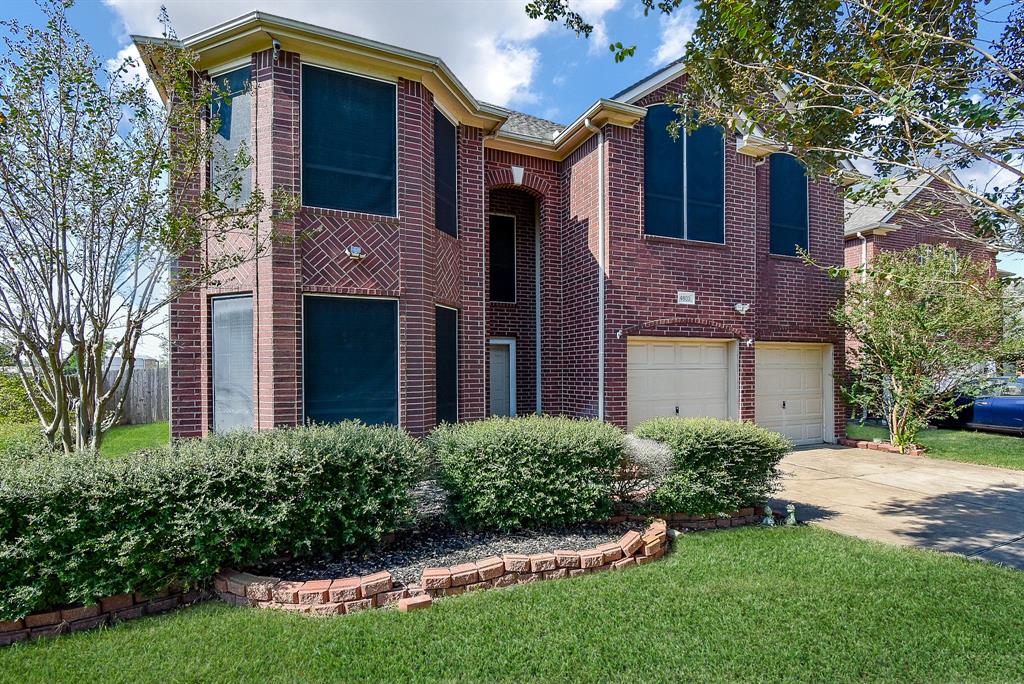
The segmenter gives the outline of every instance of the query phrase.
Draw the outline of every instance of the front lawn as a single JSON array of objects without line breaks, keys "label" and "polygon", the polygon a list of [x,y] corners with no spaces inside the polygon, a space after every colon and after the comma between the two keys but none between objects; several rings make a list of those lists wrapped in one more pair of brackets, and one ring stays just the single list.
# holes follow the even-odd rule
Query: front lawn
[{"label": "front lawn", "polygon": [[168,446],[170,441],[169,425],[166,421],[148,424],[136,425],[122,425],[112,428],[105,437],[100,450],[103,456],[113,458],[118,458],[138,450]]},{"label": "front lawn", "polygon": [[[927,449],[926,456],[934,458],[952,460],[1015,469],[1024,470],[1024,438],[996,433],[987,433],[964,430],[930,429],[920,431],[917,441]],[[869,441],[877,437],[887,441],[889,436],[887,428],[879,426],[851,423],[847,425],[848,438]]]},{"label": "front lawn", "polygon": [[313,618],[213,603],[108,629],[0,649],[0,682],[359,681],[852,681],[1011,681],[1024,679],[1024,574],[992,564],[842,537],[814,527],[768,530],[753,528],[684,535],[666,560],[629,570],[465,595],[440,601],[428,610],[404,615],[390,610],[335,618]]}]

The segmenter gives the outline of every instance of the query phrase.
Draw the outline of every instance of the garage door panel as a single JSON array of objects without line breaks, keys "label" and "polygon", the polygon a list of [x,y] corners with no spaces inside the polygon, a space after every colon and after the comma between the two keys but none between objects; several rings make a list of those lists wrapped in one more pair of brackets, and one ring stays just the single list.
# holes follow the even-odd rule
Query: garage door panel
[{"label": "garage door panel", "polygon": [[798,444],[823,442],[823,347],[792,346],[778,345],[758,346],[755,351],[755,421],[762,426],[782,433]]},{"label": "garage door panel", "polygon": [[630,429],[643,420],[659,416],[706,417],[728,418],[729,413],[729,343],[701,342],[679,340],[648,342],[630,340],[627,351],[627,383],[628,425]]}]

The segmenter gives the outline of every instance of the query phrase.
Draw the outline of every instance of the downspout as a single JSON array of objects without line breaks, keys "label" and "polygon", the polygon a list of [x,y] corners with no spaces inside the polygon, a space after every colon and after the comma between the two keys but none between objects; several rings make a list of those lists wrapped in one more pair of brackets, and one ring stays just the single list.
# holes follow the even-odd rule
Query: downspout
[{"label": "downspout", "polygon": [[598,143],[598,277],[598,420],[604,420],[605,389],[605,291],[606,269],[605,239],[606,227],[605,202],[605,153],[604,148],[605,138],[603,130],[593,125],[588,117],[583,123],[586,128],[597,135]]},{"label": "downspout", "polygon": [[861,240],[861,277],[862,283],[866,281],[867,250],[867,239],[863,232],[858,231],[855,236]]}]

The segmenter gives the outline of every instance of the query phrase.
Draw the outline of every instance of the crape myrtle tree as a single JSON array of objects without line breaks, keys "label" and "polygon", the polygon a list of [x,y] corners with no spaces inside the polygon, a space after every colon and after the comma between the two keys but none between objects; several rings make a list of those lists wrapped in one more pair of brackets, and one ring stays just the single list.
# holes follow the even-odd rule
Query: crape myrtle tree
[{"label": "crape myrtle tree", "polygon": [[[681,114],[674,127],[713,123],[743,134],[754,134],[778,142],[804,160],[813,175],[838,176],[850,170],[850,160],[869,176],[849,191],[851,199],[879,204],[900,177],[934,182],[935,193],[917,209],[955,237],[970,239],[1003,249],[1024,251],[1024,4],[974,0],[697,0],[698,18],[684,57],[687,77],[684,96],[670,100]],[[531,17],[561,22],[577,34],[589,36],[593,27],[572,9],[570,0],[534,0],[525,7]],[[637,0],[645,13],[670,14],[680,9],[683,0]],[[974,222],[970,229],[959,228],[940,214],[951,206],[968,209]],[[970,168],[986,181],[961,185],[954,172]],[[636,53],[637,46],[610,45],[617,62]],[[697,117],[681,116],[695,110]]]},{"label": "crape myrtle tree", "polygon": [[954,415],[958,408],[956,401],[965,388],[970,387],[986,366],[1017,360],[1024,349],[1024,337],[1018,316],[1007,316],[1004,283],[989,276],[988,265],[943,246],[919,245],[907,251],[878,253],[867,265],[854,270],[834,269],[834,274],[848,276],[846,301],[832,313],[835,321],[846,329],[852,341],[848,350],[851,378],[843,393],[850,404],[865,407],[868,412],[885,417],[893,444],[903,450],[912,444],[918,432],[930,422]]},{"label": "crape myrtle tree", "polygon": [[[46,437],[63,452],[98,448],[107,429],[120,417],[126,392],[116,401],[117,390],[131,383],[137,346],[167,302],[187,290],[215,281],[218,274],[258,255],[272,238],[272,230],[257,231],[259,215],[288,216],[294,199],[276,192],[267,194],[242,182],[252,160],[244,146],[229,154],[217,141],[216,104],[227,101],[225,86],[204,80],[196,70],[197,56],[177,43],[164,15],[165,40],[148,47],[160,69],[149,75],[167,103],[155,99],[135,60],[127,59],[112,65],[103,63],[66,17],[71,1],[45,4],[46,26],[32,27],[15,20],[0,22],[4,42],[0,56],[0,339],[13,346],[12,358]],[[201,266],[176,269],[177,258],[204,252]],[[204,187],[198,187],[202,172],[215,161],[220,172]],[[207,249],[220,242],[231,249]]]}]

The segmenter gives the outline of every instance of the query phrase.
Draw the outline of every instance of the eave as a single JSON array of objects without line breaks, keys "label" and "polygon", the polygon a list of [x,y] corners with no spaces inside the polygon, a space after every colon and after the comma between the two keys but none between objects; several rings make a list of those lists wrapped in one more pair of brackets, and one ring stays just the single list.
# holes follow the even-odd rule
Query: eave
[{"label": "eave", "polygon": [[879,236],[886,235],[900,229],[901,225],[882,222],[877,222],[853,229],[847,229],[844,235],[844,239],[848,240],[865,236]]}]

